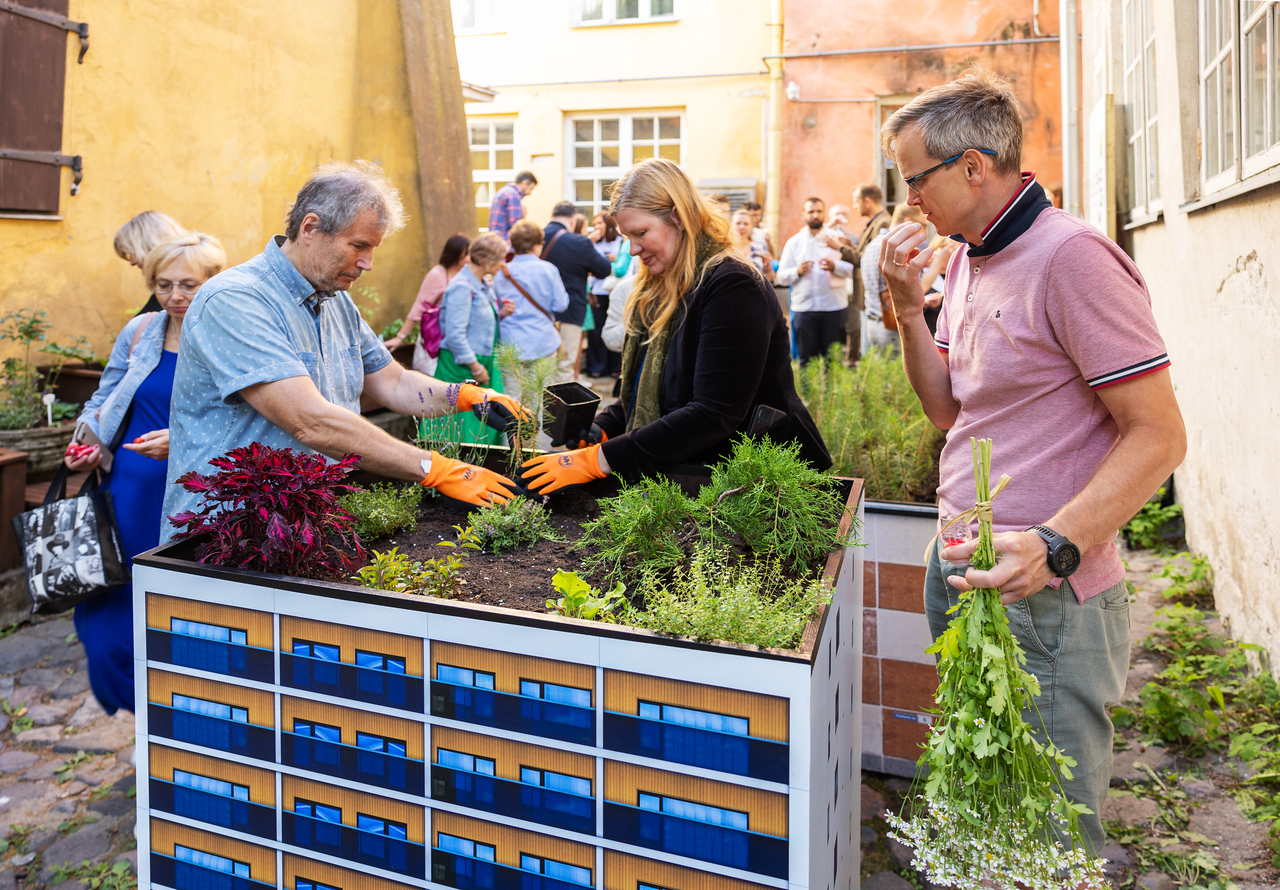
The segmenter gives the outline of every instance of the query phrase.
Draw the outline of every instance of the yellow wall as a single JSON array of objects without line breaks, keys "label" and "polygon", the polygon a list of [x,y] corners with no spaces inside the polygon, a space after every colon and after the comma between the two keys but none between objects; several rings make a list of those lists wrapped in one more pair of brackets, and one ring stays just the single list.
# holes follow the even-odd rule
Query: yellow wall
[{"label": "yellow wall", "polygon": [[298,188],[318,163],[364,157],[381,163],[401,190],[411,222],[375,253],[374,268],[356,286],[377,288],[383,301],[377,322],[384,323],[406,311],[426,270],[413,130],[396,0],[275,0],[271,3],[135,0],[106,3],[70,0],[70,18],[90,23],[91,47],[82,65],[74,64],[79,42],[68,36],[63,152],[84,157],[84,179],[79,196],[61,195],[61,221],[0,220],[0,313],[24,307],[49,311],[55,341],[82,332],[104,354],[131,313],[147,300],[140,273],[115,256],[111,242],[116,229],[134,214],[149,209],[163,210],[185,225],[220,237],[232,265],[258,254],[271,234],[283,231],[283,216]]},{"label": "yellow wall", "polygon": [[761,57],[769,52],[769,0],[681,0],[677,4],[678,21],[573,28],[571,0],[530,3],[498,3],[500,30],[475,34],[459,33],[456,42],[462,79],[497,91],[494,101],[467,103],[468,121],[498,118],[516,119],[516,170],[532,170],[540,181],[536,191],[523,202],[527,217],[544,224],[557,200],[572,199],[565,171],[565,118],[582,113],[678,109],[685,113],[683,168],[694,178],[762,178],[763,122],[767,76]]}]

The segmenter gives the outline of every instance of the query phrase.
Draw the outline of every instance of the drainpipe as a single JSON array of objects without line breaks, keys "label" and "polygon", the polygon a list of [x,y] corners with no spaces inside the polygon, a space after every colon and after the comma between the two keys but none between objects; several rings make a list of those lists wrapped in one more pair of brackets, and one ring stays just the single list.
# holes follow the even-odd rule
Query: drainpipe
[{"label": "drainpipe", "polygon": [[1041,30],[1039,22],[1039,14],[1040,0],[1033,0],[1033,6],[1032,21],[1033,31],[1036,37],[1043,37],[1047,36]]},{"label": "drainpipe", "polygon": [[769,94],[769,114],[767,148],[768,173],[766,183],[764,225],[771,233],[779,233],[782,178],[782,136],[784,104],[783,62],[780,57],[784,48],[784,0],[772,0],[773,56],[767,60],[770,73]]},{"label": "drainpipe", "polygon": [[1081,216],[1080,146],[1079,48],[1078,25],[1078,0],[1060,0],[1060,24],[1059,28],[1061,93],[1063,198],[1063,208],[1077,217]]}]

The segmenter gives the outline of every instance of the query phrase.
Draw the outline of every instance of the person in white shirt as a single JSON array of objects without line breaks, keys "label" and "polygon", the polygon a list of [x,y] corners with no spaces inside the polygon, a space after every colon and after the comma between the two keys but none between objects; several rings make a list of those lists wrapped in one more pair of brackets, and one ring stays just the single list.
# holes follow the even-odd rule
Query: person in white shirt
[{"label": "person in white shirt", "polygon": [[848,297],[846,281],[853,273],[853,265],[841,259],[839,251],[828,246],[827,236],[835,234],[824,228],[825,204],[820,198],[810,197],[804,205],[806,227],[789,239],[783,249],[776,278],[776,283],[791,286],[791,307],[793,314],[793,327],[799,359],[802,365],[815,357],[825,355],[830,346],[844,341]]}]

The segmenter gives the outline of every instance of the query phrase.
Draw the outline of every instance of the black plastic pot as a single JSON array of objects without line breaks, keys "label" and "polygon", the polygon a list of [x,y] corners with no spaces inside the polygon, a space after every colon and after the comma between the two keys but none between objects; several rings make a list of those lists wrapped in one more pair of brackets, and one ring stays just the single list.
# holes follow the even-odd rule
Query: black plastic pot
[{"label": "black plastic pot", "polygon": [[601,400],[600,396],[589,388],[577,382],[566,382],[546,387],[544,394],[545,408],[552,416],[552,420],[545,428],[552,442],[564,442],[568,436],[581,432],[589,431]]}]

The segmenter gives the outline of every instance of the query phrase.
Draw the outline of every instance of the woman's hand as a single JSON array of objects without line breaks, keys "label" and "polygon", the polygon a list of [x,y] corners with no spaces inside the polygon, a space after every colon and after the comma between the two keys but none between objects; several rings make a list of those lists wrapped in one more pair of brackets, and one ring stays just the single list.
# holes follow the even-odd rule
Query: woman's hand
[{"label": "woman's hand", "polygon": [[481,386],[485,386],[489,383],[490,377],[488,370],[480,362],[475,362],[468,366],[474,380]]},{"label": "woman's hand", "polygon": [[397,335],[384,341],[384,346],[389,350],[393,351],[401,346],[405,340],[405,336],[402,334],[397,334]]},{"label": "woman's hand", "polygon": [[121,447],[135,452],[143,456],[158,460],[167,460],[169,455],[169,428],[147,432],[130,443],[124,443]]},{"label": "woman's hand", "polygon": [[498,315],[500,319],[506,318],[513,314],[516,308],[515,302],[511,300],[503,299],[500,302],[500,307]]},{"label": "woman's hand", "polygon": [[83,445],[72,443],[68,448],[64,456],[64,463],[71,470],[75,472],[90,472],[100,466],[102,455],[100,447],[96,445]]}]

